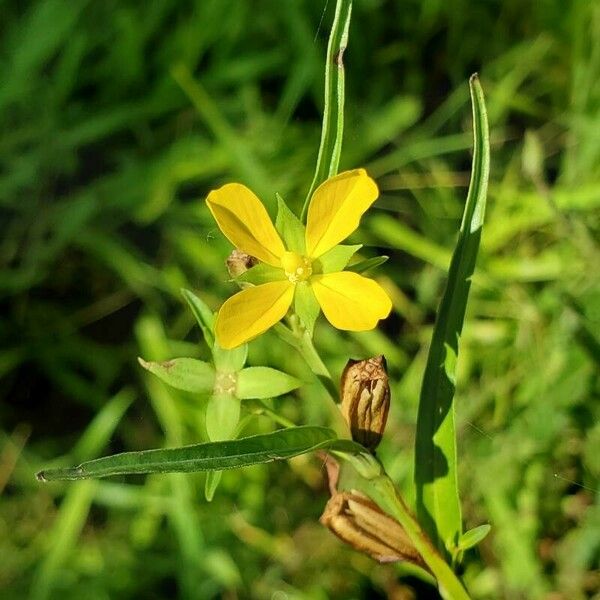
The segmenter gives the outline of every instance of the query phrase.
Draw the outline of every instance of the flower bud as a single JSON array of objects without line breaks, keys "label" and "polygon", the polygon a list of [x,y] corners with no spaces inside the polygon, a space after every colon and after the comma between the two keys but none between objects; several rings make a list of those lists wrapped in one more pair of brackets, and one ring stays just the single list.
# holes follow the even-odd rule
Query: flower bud
[{"label": "flower bud", "polygon": [[426,568],[423,560],[403,528],[397,521],[385,513],[370,499],[356,491],[334,493],[326,506],[320,521],[324,525],[343,541],[357,550],[366,554],[381,563],[404,561]]},{"label": "flower bud", "polygon": [[380,442],[386,424],[390,403],[390,389],[384,355],[359,361],[349,360],[342,374],[341,383],[341,410],[350,428],[353,440],[357,441],[370,450],[374,450]]},{"label": "flower bud", "polygon": [[234,249],[228,257],[226,263],[229,274],[232,278],[238,277],[245,272],[258,263],[258,260],[254,257],[249,255],[238,249]]}]

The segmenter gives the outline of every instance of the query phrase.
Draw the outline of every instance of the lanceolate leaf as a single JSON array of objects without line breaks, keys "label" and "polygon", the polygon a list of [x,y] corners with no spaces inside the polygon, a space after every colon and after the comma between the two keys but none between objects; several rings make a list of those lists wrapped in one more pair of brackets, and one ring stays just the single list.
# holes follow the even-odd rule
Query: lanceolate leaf
[{"label": "lanceolate leaf", "polygon": [[136,452],[127,452],[86,462],[74,468],[52,469],[38,473],[37,477],[39,481],[73,480],[105,477],[115,475],[154,473],[207,471],[230,469],[285,459],[316,450],[327,448],[350,452],[356,452],[360,450],[359,446],[347,440],[338,440],[334,432],[326,427],[304,426],[279,430],[272,433],[225,441],[204,443],[177,448],[159,449]]},{"label": "lanceolate leaf", "polygon": [[214,327],[214,315],[208,306],[194,294],[190,291],[186,289],[182,289],[181,292],[185,299],[188,303],[201,329],[204,338],[209,348],[213,348],[214,339],[214,335],[213,331]]},{"label": "lanceolate leaf", "polygon": [[462,529],[457,480],[457,458],[455,432],[455,411],[453,400],[455,385],[454,370],[459,348],[458,342],[462,329],[470,285],[478,251],[484,216],[489,168],[489,137],[486,111],[481,87],[476,75],[469,80],[473,109],[474,149],[471,179],[458,241],[451,261],[447,283],[438,313],[423,381],[419,406],[416,440],[415,475],[418,518],[438,547],[452,555],[460,537]]},{"label": "lanceolate leaf", "polygon": [[275,397],[289,392],[299,387],[301,383],[298,379],[278,370],[272,368],[259,366],[257,367],[249,367],[240,371],[237,376],[237,397],[241,399],[262,399]]},{"label": "lanceolate leaf", "polygon": [[141,365],[160,379],[174,388],[186,391],[198,393],[205,393],[213,389],[215,378],[215,372],[212,365],[197,359],[189,358],[178,358],[161,362],[149,362],[139,358],[138,359]]}]

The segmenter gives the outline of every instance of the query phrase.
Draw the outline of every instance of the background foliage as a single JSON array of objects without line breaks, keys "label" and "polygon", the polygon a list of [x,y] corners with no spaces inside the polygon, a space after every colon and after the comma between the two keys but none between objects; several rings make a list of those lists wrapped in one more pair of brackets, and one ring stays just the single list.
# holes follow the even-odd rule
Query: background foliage
[{"label": "background foliage", "polygon": [[[191,287],[215,308],[232,290],[222,263],[229,250],[201,201],[210,189],[230,179],[248,184],[273,206],[276,190],[298,211],[311,180],[319,140],[324,49],[334,3],[222,0],[141,2],[42,0],[23,2],[2,0],[0,27],[0,225],[0,588],[3,598],[316,598],[409,597],[409,588],[431,590],[413,579],[399,579],[403,567],[377,565],[345,548],[316,521],[327,499],[319,462],[306,458],[226,473],[211,505],[203,499],[203,475],[178,475],[39,485],[32,474],[58,455],[66,465],[109,452],[204,440],[201,400],[174,392],[142,372],[135,357],[207,356],[179,288]],[[420,382],[435,314],[466,194],[471,142],[467,76],[479,69],[486,94],[492,135],[492,169],[487,219],[459,357],[457,398],[460,478],[467,528],[490,521],[493,533],[467,557],[465,579],[475,598],[588,598],[600,596],[599,420],[600,304],[598,235],[600,224],[600,9],[592,0],[572,2],[356,0],[346,59],[347,118],[341,168],[365,165],[384,193],[354,239],[367,243],[366,258],[384,249],[392,258],[378,273],[394,300],[395,312],[382,331],[343,335],[320,323],[315,337],[336,376],[347,358],[385,353],[394,380],[392,414],[380,455],[411,501],[414,430]],[[297,394],[277,401],[277,409],[295,423],[327,424],[331,417],[319,386],[313,382]],[[310,380],[308,371],[271,332],[252,345],[249,363],[274,366]],[[258,416],[249,430],[269,431],[270,420]]]}]

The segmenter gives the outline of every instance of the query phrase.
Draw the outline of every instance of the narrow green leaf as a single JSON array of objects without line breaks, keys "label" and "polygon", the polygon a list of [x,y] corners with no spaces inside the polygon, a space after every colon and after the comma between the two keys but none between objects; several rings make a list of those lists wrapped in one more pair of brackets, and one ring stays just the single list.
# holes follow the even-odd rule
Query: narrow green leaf
[{"label": "narrow green leaf", "polygon": [[155,375],[164,382],[177,389],[197,393],[205,393],[210,391],[214,388],[215,374],[214,368],[208,363],[192,358],[178,358],[162,362],[149,362],[138,357],[139,364],[146,369]]},{"label": "narrow green leaf", "polygon": [[214,314],[206,304],[192,292],[186,289],[182,289],[181,292],[185,299],[188,303],[201,329],[204,338],[209,348],[212,348],[214,343]]},{"label": "narrow green leaf", "polygon": [[276,397],[287,393],[299,387],[301,383],[298,379],[278,370],[272,368],[271,367],[249,367],[242,370],[238,373],[237,380],[237,397],[241,399],[260,399]]},{"label": "narrow green leaf", "polygon": [[458,544],[458,550],[465,551],[474,547],[484,540],[491,530],[491,524],[483,524],[467,531],[460,538]]},{"label": "narrow green leaf", "polygon": [[321,308],[311,287],[305,282],[301,282],[296,285],[294,300],[294,311],[299,318],[311,337],[312,338],[316,321],[320,313]]},{"label": "narrow green leaf", "polygon": [[324,111],[320,144],[314,177],[302,210],[302,220],[304,221],[313,192],[325,180],[337,174],[341,151],[343,137],[344,119],[344,88],[345,84],[343,55],[348,43],[348,36],[352,7],[352,0],[337,0],[334,19],[328,43],[325,73]]},{"label": "narrow green leaf", "polygon": [[139,452],[127,452],[85,462],[75,468],[53,469],[39,472],[36,477],[40,481],[75,480],[129,474],[211,471],[229,469],[286,459],[319,449],[332,448],[353,452],[354,445],[346,440],[337,440],[334,432],[327,428],[311,426],[303,426],[279,430],[268,434],[264,434],[233,440],[204,443],[177,448],[148,450]]},{"label": "narrow green leaf", "polygon": [[241,404],[239,399],[232,394],[226,393],[214,393],[209,399],[207,404],[205,422],[208,437],[212,442],[232,439],[240,418]]},{"label": "narrow green leaf", "polygon": [[276,218],[275,226],[282,238],[288,250],[304,255],[306,251],[305,238],[305,227],[295,214],[289,208],[281,196],[276,194],[278,205],[278,210]]},{"label": "narrow green leaf", "polygon": [[452,555],[462,532],[461,511],[458,493],[454,395],[454,371],[470,286],[479,246],[484,215],[489,171],[489,135],[484,98],[477,76],[470,79],[474,129],[474,153],[471,179],[458,240],[451,262],[446,286],[436,320],[421,391],[416,436],[415,474],[418,518],[436,545]]},{"label": "narrow green leaf", "polygon": [[341,244],[336,246],[318,258],[313,265],[313,270],[317,272],[328,273],[341,271],[346,267],[353,255],[361,249],[363,245],[343,245]]},{"label": "narrow green leaf", "polygon": [[380,266],[386,262],[390,257],[383,255],[363,260],[347,267],[346,268],[347,271],[351,271],[357,273],[362,273],[367,272],[376,268]]}]

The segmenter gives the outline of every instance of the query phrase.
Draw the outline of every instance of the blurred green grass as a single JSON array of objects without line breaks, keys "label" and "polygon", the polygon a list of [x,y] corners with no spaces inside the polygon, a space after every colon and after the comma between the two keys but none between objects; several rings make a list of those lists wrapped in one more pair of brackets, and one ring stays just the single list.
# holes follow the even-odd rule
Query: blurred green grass
[{"label": "blurred green grass", "polygon": [[[3,598],[237,598],[338,598],[407,597],[401,568],[378,565],[345,549],[316,522],[326,499],[319,463],[306,459],[226,473],[213,503],[203,501],[203,475],[136,478],[40,486],[32,474],[57,456],[70,463],[107,452],[203,440],[202,404],[144,376],[135,359],[206,355],[178,288],[191,287],[215,308],[232,290],[222,263],[229,250],[202,203],[206,192],[227,180],[243,181],[273,204],[276,190],[298,211],[311,180],[319,140],[324,54],[334,3],[223,0],[142,2],[41,0],[27,2],[0,2],[0,226],[0,591]],[[492,172],[486,225],[462,342],[457,387],[460,478],[467,528],[488,521],[494,527],[488,539],[467,557],[465,579],[475,598],[591,598],[600,595],[599,420],[600,307],[600,10],[593,1],[500,2],[356,0],[348,50],[346,135],[341,167],[365,166],[381,185],[382,196],[354,239],[365,244],[366,258],[383,249],[392,256],[379,274],[393,298],[396,312],[381,331],[344,335],[321,324],[315,337],[336,376],[347,358],[385,352],[395,381],[392,414],[380,455],[409,498],[417,401],[431,330],[466,193],[471,142],[467,78],[478,69],[486,93],[492,133]],[[329,417],[317,383],[277,405],[287,418],[300,423],[326,423]],[[252,345],[249,364],[271,365],[308,378],[296,359],[271,332]],[[254,428],[269,429],[269,421],[258,416]]]}]

